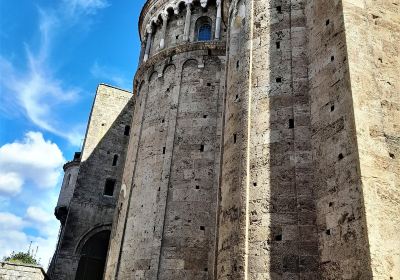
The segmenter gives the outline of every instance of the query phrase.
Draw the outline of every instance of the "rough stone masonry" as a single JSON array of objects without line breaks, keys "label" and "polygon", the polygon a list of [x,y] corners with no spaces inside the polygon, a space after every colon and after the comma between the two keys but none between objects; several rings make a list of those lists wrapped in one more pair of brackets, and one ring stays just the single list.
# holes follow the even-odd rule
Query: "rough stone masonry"
[{"label": "rough stone masonry", "polygon": [[220,280],[303,279],[400,280],[400,62],[400,0],[147,0],[139,19],[141,46],[140,64],[134,79],[133,94],[107,85],[99,85],[89,122],[83,151],[64,167],[65,176],[56,213],[62,223],[59,243],[49,270],[51,279]]}]

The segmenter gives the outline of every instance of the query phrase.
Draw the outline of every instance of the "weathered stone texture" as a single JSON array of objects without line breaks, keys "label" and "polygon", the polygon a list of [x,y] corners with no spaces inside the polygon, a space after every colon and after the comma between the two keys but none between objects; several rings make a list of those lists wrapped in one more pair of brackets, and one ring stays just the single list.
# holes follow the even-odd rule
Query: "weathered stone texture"
[{"label": "weathered stone texture", "polygon": [[[75,189],[68,211],[66,223],[61,229],[60,238],[49,274],[52,279],[74,279],[80,258],[80,251],[91,236],[102,230],[110,230],[113,221],[114,211],[120,188],[124,162],[129,135],[124,135],[126,131],[126,126],[130,126],[132,117],[132,93],[105,85],[99,85],[93,106],[85,139],[79,171]],[[112,195],[105,195],[105,181],[110,178],[116,181],[115,188]],[[114,162],[114,155],[118,155],[118,160]]]},{"label": "weathered stone texture", "polygon": [[355,1],[343,0],[343,9],[351,88],[354,108],[355,130],[357,138],[360,174],[365,206],[366,225],[368,236],[372,273],[374,279],[396,279],[400,277],[400,184],[400,82],[399,78],[400,60],[400,1],[371,0],[361,1]]},{"label": "weathered stone texture", "polygon": [[[241,0],[223,1],[218,11],[219,1],[148,0],[142,12],[139,24],[142,47],[141,61],[134,80],[134,101],[113,93],[110,87],[100,87],[90,121],[78,177],[65,229],[61,234],[56,270],[59,279],[73,279],[79,257],[78,251],[92,228],[113,226],[104,279],[166,280],[185,279],[245,280],[322,279],[398,279],[400,275],[400,202],[399,181],[400,89],[399,78],[400,4],[398,0]],[[198,24],[207,15],[211,27],[211,41],[198,41]],[[117,179],[117,187],[112,198],[101,196],[107,175]],[[218,15],[222,15],[221,40],[214,39]],[[117,167],[109,165],[113,154],[121,155]],[[130,137],[122,136],[123,127],[131,122]]]},{"label": "weathered stone texture", "polygon": [[42,267],[30,265],[11,263],[4,262],[0,262],[0,279],[3,280],[16,280],[14,279],[23,280],[47,280],[48,278],[44,271]]}]

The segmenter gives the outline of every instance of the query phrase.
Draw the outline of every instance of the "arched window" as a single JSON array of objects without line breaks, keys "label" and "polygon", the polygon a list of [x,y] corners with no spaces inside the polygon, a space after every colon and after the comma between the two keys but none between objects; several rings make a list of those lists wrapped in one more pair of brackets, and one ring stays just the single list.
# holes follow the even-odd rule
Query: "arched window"
[{"label": "arched window", "polygon": [[212,22],[210,18],[208,17],[201,17],[197,20],[196,25],[196,33],[197,41],[208,41],[212,39]]},{"label": "arched window", "polygon": [[200,26],[198,32],[198,41],[206,41],[211,40],[211,25],[207,23]]}]

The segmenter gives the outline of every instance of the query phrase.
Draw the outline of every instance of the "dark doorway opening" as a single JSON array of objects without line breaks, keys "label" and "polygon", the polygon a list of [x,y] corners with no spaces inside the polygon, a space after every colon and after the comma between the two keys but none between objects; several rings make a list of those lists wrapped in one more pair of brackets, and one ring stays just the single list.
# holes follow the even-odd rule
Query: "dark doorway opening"
[{"label": "dark doorway opening", "polygon": [[86,242],[82,249],[77,271],[75,280],[102,280],[105,266],[110,235],[110,231],[108,230],[97,233],[88,240]]}]

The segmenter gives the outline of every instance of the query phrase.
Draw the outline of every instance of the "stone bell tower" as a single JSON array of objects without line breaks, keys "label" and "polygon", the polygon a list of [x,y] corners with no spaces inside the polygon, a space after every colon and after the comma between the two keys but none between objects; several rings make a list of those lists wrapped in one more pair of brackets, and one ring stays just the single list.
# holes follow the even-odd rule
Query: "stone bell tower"
[{"label": "stone bell tower", "polygon": [[146,2],[141,15],[139,25],[143,45],[140,65],[135,77],[135,104],[131,139],[128,150],[118,209],[114,223],[105,279],[212,279],[215,268],[217,206],[223,112],[225,85],[225,35],[226,27],[222,19],[221,1],[159,1]]}]

